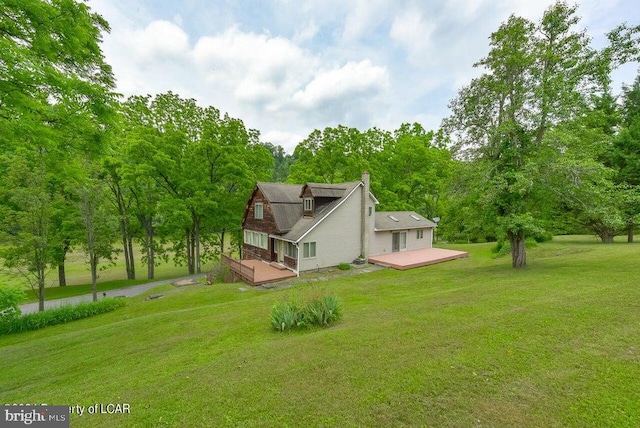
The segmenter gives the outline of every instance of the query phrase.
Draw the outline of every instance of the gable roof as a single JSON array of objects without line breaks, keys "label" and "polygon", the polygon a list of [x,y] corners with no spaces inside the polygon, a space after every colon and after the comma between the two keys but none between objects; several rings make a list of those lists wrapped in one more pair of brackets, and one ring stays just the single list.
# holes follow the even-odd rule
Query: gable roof
[{"label": "gable roof", "polygon": [[429,220],[413,211],[390,211],[386,212],[382,211],[375,213],[375,223],[374,230],[377,231],[398,230],[415,229],[432,228],[437,227],[435,223]]},{"label": "gable roof", "polygon": [[[337,199],[321,207],[316,210],[313,217],[304,217],[300,216],[298,220],[288,233],[281,237],[284,239],[293,242],[298,242],[312,230],[345,201],[359,186],[363,185],[361,181],[344,183],[333,185],[320,185],[323,186],[330,186],[332,194],[338,194]],[[314,196],[315,197],[324,197],[322,196]],[[319,191],[323,192],[324,190]]]},{"label": "gable roof", "polygon": [[302,215],[302,200],[300,197],[301,185],[297,185],[277,183],[258,182],[257,187],[262,193],[270,205],[278,230],[283,233],[288,232]]}]

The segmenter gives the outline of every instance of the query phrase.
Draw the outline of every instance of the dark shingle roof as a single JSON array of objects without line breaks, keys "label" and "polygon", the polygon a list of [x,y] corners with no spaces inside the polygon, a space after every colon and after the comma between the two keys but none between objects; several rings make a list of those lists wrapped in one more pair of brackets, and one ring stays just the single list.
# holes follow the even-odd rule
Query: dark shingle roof
[{"label": "dark shingle roof", "polygon": [[302,215],[302,200],[299,195],[303,186],[297,185],[278,183],[269,183],[261,182],[256,184],[265,197],[269,202],[279,231],[285,233],[289,231]]},{"label": "dark shingle roof", "polygon": [[413,211],[400,211],[386,212],[383,211],[375,213],[375,231],[408,229],[431,228],[435,227],[436,224]]},{"label": "dark shingle roof", "polygon": [[303,188],[304,192],[304,187],[308,187],[310,189],[311,193],[314,198],[340,198],[344,196],[346,188],[352,188],[355,183],[350,183],[329,184],[323,183],[307,183]]},{"label": "dark shingle roof", "polygon": [[303,186],[299,185],[279,183],[260,182],[256,184],[267,200],[272,203],[303,203],[300,199],[300,192]]}]

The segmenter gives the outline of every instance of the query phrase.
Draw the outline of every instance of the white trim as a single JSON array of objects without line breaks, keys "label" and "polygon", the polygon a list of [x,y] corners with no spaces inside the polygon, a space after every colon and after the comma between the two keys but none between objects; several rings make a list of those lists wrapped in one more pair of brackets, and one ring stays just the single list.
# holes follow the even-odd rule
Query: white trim
[{"label": "white trim", "polygon": [[[254,219],[259,220],[263,220],[264,218],[264,203],[262,202],[258,202],[254,203]],[[260,217],[257,216],[257,207],[260,206]]]},{"label": "white trim", "polygon": [[339,207],[361,186],[365,185],[360,181],[352,190],[347,196],[341,198],[340,202],[317,222],[294,242],[298,243],[307,236],[307,235],[328,217]]},{"label": "white trim", "polygon": [[[303,211],[314,211],[314,198],[312,197],[304,197],[303,200]],[[310,207],[308,208],[307,209],[307,204]]]},{"label": "white trim", "polygon": [[[317,257],[317,246],[316,241],[309,241],[303,243],[303,259],[307,260],[312,259],[316,259]],[[309,250],[309,256],[305,257],[304,254],[304,250],[305,246],[307,246]],[[310,255],[311,251],[311,244],[313,244],[314,254],[313,256]]]},{"label": "white trim", "polygon": [[373,194],[372,192],[369,192],[369,196],[373,201],[375,205],[376,203],[376,205],[380,203],[377,199]]},{"label": "white trim", "polygon": [[392,231],[403,230],[407,230],[428,229],[434,229],[434,227],[433,226],[423,225],[418,225],[414,226],[408,226],[393,228],[384,228],[382,229],[374,228],[375,233],[376,232]]}]

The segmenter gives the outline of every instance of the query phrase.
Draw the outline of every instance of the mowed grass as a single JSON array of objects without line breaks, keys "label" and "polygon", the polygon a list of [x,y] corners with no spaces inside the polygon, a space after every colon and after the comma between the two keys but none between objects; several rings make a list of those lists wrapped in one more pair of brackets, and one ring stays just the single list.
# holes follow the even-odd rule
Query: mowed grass
[{"label": "mowed grass", "polygon": [[[72,415],[71,426],[195,427],[228,426],[400,426],[637,427],[640,423],[640,244],[599,244],[586,237],[563,237],[530,250],[528,269],[512,271],[509,258],[491,259],[488,244],[450,246],[470,252],[470,258],[403,272],[386,270],[309,284],[286,290],[241,291],[238,284],[196,286],[154,300],[132,299],[126,307],[116,312],[39,331],[0,338],[0,396],[5,403],[40,403],[91,406],[95,404],[126,403],[132,407],[129,415],[92,414]],[[270,330],[269,311],[274,302],[293,294],[331,292],[341,299],[344,315],[340,322],[332,328],[285,334]]]},{"label": "mowed grass", "polygon": [[[176,266],[172,259],[166,262],[159,260],[159,265],[155,267],[155,278],[147,281],[147,266],[141,263],[141,250],[139,246],[134,246],[136,280],[127,280],[124,257],[121,252],[113,264],[105,262],[98,273],[97,290],[101,292],[160,280],[171,279],[188,275],[188,270],[186,266]],[[86,254],[81,250],[74,250],[68,254],[65,266],[67,281],[67,287],[58,287],[58,277],[57,269],[48,270],[45,293],[45,300],[65,298],[85,294],[92,293],[90,272]],[[38,298],[37,290],[32,290],[26,279],[17,273],[2,269],[0,273],[0,284],[22,288],[28,296],[24,303],[37,302]],[[212,261],[202,265],[202,272],[206,272],[216,262]]]}]

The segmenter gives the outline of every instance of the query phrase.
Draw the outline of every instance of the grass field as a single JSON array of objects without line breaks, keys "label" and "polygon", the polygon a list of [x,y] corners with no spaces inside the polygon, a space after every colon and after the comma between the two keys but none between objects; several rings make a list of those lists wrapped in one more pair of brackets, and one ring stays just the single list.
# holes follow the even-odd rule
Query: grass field
[{"label": "grass field", "polygon": [[[132,298],[126,307],[115,312],[43,330],[0,338],[0,396],[5,403],[40,403],[88,406],[129,403],[130,414],[72,414],[71,427],[319,426],[548,427],[640,427],[640,244],[600,244],[588,237],[561,237],[530,250],[528,269],[512,271],[509,258],[491,259],[488,244],[459,245],[450,247],[470,252],[470,258],[402,272],[389,270],[300,285],[291,290],[241,291],[238,284],[195,286],[175,292],[165,285],[163,299]],[[331,292],[341,299],[344,315],[340,322],[332,328],[287,334],[272,332],[268,316],[273,303],[292,294]]]},{"label": "grass field", "polygon": [[[91,276],[86,255],[80,250],[75,250],[68,254],[65,267],[67,278],[67,287],[58,287],[57,269],[53,269],[48,272],[45,299],[49,300],[63,298],[91,293]],[[135,246],[134,251],[136,262],[136,280],[127,280],[124,257],[121,253],[116,259],[114,264],[103,264],[98,274],[97,288],[99,292],[150,282],[147,278],[147,267],[141,263],[140,247]],[[38,302],[37,292],[32,290],[25,278],[13,272],[0,269],[0,284],[18,287],[24,289],[28,299],[22,303]],[[188,275],[188,270],[186,266],[177,266],[170,260],[166,262],[161,262],[155,269],[155,277],[153,281],[166,279],[170,279]],[[210,262],[202,266],[202,272],[206,272],[215,262]]]}]

